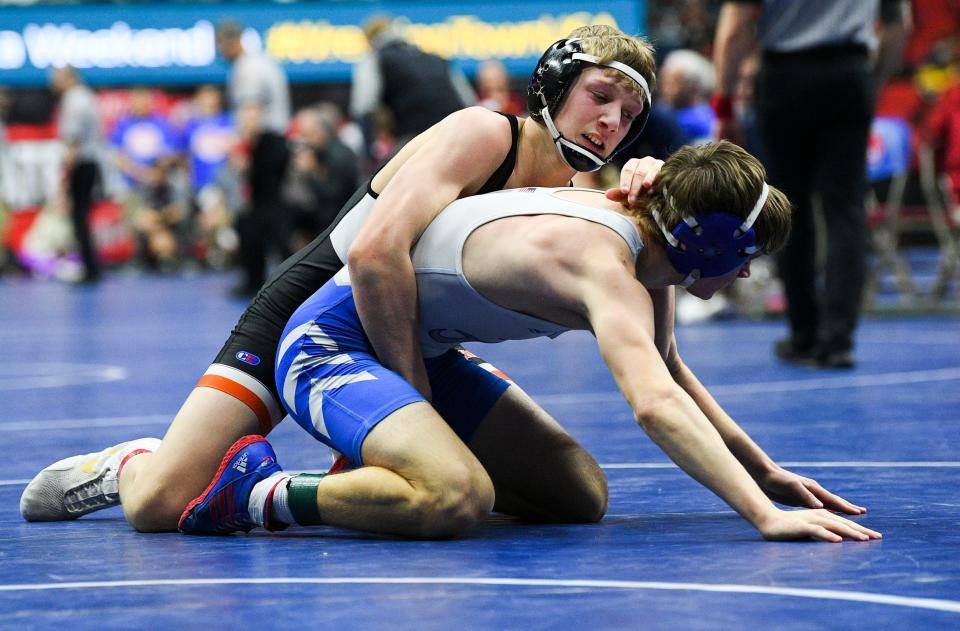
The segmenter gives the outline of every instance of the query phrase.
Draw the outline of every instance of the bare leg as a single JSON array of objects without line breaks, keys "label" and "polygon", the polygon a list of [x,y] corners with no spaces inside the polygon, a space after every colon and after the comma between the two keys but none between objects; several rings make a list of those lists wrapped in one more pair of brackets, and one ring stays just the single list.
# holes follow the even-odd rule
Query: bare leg
[{"label": "bare leg", "polygon": [[401,408],[379,423],[365,440],[362,450],[365,466],[356,470],[323,478],[318,488],[318,507],[324,522],[336,526],[371,532],[422,538],[441,538],[454,536],[484,519],[493,506],[494,496],[491,480],[475,457],[428,404],[419,402]]},{"label": "bare leg", "polygon": [[125,516],[130,524],[139,531],[148,532],[176,530],[180,515],[191,500],[200,495],[216,472],[223,455],[231,445],[242,436],[260,432],[257,417],[251,409],[236,398],[212,388],[198,387],[193,390],[177,414],[156,453],[140,455],[130,459],[124,467],[119,482],[119,491]]},{"label": "bare leg", "polygon": [[606,478],[593,457],[570,436],[553,418],[518,387],[510,386],[479,427],[470,444],[470,448],[492,478],[496,491],[495,510],[534,521],[587,523],[599,521],[606,512],[608,496]]}]

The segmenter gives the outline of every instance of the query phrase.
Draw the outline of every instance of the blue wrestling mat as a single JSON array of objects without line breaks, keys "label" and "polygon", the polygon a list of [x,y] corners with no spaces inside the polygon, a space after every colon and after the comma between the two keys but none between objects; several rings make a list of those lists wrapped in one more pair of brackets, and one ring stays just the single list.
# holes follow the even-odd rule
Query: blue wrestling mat
[{"label": "blue wrestling mat", "polygon": [[[681,354],[725,407],[773,458],[870,510],[860,521],[884,534],[884,540],[867,543],[769,543],[708,491],[673,466],[634,423],[587,334],[573,332],[556,339],[472,348],[504,370],[559,419],[598,458],[610,481],[610,511],[602,523],[586,526],[525,525],[496,515],[460,539],[438,542],[400,541],[323,527],[217,538],[136,534],[115,508],[68,523],[25,523],[18,513],[18,499],[28,479],[52,461],[140,436],[159,436],[221,344],[244,305],[226,299],[227,277],[204,276],[192,279],[114,276],[97,288],[75,288],[47,282],[0,282],[0,436],[4,457],[0,476],[0,627],[77,629],[235,628],[458,629],[960,629],[960,323],[946,317],[866,320],[859,335],[858,368],[843,373],[778,365],[770,348],[786,327],[780,322],[711,323],[679,329]],[[270,438],[287,470],[323,469],[328,455],[294,423],[286,420]]]}]

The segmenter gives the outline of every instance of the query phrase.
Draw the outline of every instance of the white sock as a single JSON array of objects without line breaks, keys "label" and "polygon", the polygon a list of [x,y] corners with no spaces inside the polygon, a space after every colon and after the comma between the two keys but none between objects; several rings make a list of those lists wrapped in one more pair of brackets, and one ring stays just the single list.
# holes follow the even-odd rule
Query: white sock
[{"label": "white sock", "polygon": [[285,524],[294,524],[295,522],[289,504],[288,484],[284,482],[278,485],[273,494],[273,502],[270,516],[272,521]]},{"label": "white sock", "polygon": [[118,445],[103,452],[103,469],[107,471],[103,479],[103,489],[105,493],[110,494],[118,493],[119,483],[119,475],[128,456],[134,452],[153,453],[158,449],[161,441],[155,438],[141,438]]},{"label": "white sock", "polygon": [[[275,487],[278,492],[282,487],[285,496],[286,486],[285,481],[292,476],[281,472],[277,472],[271,476],[257,483],[253,488],[248,500],[248,511],[252,520],[258,525],[262,527],[265,523],[265,517],[268,517],[264,513],[267,501]],[[276,503],[276,492],[274,495],[274,506]]]}]

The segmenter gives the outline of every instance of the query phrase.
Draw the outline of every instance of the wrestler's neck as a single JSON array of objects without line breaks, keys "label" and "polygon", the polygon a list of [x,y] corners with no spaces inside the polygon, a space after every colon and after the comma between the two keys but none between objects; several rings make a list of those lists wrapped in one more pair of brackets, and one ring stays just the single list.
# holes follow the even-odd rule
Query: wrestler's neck
[{"label": "wrestler's neck", "polygon": [[645,287],[649,289],[667,287],[673,285],[679,285],[684,279],[684,275],[676,271],[668,259],[666,251],[659,240],[652,235],[647,234],[641,225],[639,229],[642,241],[644,245],[637,258],[635,268],[637,280]]},{"label": "wrestler's neck", "polygon": [[[549,132],[545,126],[530,119],[524,119],[520,124],[517,161],[514,174],[516,183],[512,186],[539,186],[544,187],[565,186],[577,172],[564,161],[554,144]],[[537,155],[537,159],[530,158]]]}]

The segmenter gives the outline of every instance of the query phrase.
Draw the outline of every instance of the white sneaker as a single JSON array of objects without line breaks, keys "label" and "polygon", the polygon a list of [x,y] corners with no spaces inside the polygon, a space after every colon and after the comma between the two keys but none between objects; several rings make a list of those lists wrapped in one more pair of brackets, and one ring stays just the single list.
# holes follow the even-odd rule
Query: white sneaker
[{"label": "white sneaker", "polygon": [[23,492],[20,501],[20,513],[28,521],[59,521],[75,519],[88,513],[120,504],[117,473],[123,457],[136,450],[156,451],[161,441],[155,438],[143,438],[119,444],[99,452],[65,458],[45,468],[32,479]]}]

